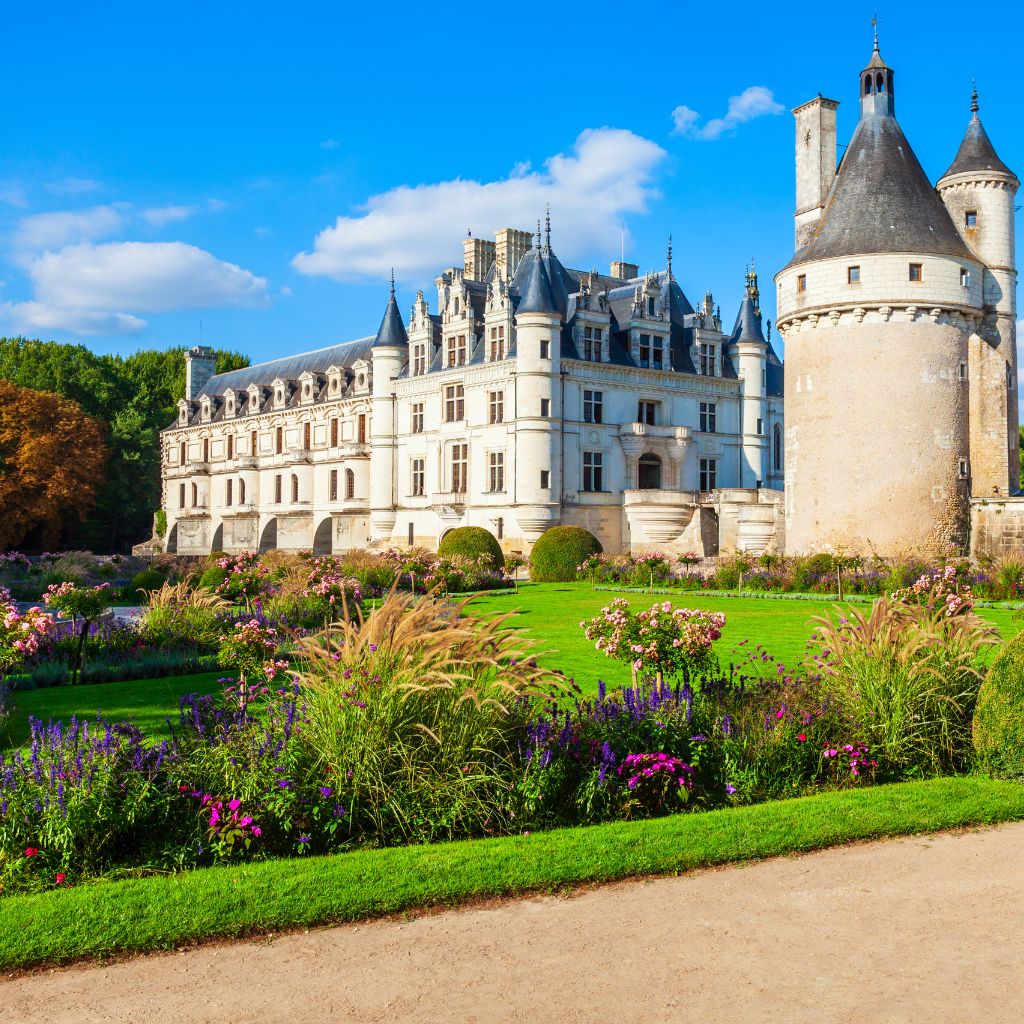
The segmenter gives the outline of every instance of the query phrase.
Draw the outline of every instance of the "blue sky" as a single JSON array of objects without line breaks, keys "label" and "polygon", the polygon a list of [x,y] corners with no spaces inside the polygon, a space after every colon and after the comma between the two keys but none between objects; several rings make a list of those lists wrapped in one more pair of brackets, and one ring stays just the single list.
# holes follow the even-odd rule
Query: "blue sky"
[{"label": "blue sky", "polygon": [[[78,341],[104,353],[203,341],[247,352],[254,361],[375,332],[386,302],[388,267],[395,265],[402,308],[446,266],[459,263],[465,230],[488,237],[503,224],[530,228],[551,202],[554,249],[572,266],[607,268],[625,236],[626,257],[646,268],[663,267],[666,235],[674,235],[674,270],[692,301],[710,287],[731,322],[748,260],[756,258],[768,317],[775,318],[768,279],[792,255],[793,127],[789,109],[820,92],[839,100],[839,141],[847,141],[857,118],[857,80],[871,52],[871,10],[842,5],[823,15],[765,5],[461,4],[194,4],[19,5],[4,14],[9,76],[0,163],[0,332]],[[1024,150],[1015,95],[1021,32],[1003,19],[962,18],[962,6],[934,4],[879,11],[881,51],[896,72],[896,114],[933,181],[950,163],[967,124],[971,76],[977,76],[984,122],[1004,162],[1024,173]]]}]

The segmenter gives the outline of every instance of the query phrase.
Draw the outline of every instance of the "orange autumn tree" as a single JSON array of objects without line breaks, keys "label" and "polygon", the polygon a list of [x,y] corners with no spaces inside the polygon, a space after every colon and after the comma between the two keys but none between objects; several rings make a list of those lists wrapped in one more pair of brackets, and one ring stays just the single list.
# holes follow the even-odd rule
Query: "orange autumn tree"
[{"label": "orange autumn tree", "polygon": [[86,415],[77,403],[53,393],[20,387],[0,379],[0,552],[19,546],[28,538],[45,547],[59,541],[62,523],[71,517],[82,521],[93,504],[107,462],[106,425]]}]

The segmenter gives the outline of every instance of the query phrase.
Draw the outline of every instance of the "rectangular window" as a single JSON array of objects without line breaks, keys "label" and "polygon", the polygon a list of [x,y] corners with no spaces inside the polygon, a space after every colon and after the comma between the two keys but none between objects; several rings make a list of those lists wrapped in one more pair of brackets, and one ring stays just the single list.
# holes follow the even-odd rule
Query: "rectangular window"
[{"label": "rectangular window", "polygon": [[709,344],[700,344],[700,371],[702,375],[709,376],[716,376],[716,346]]},{"label": "rectangular window", "polygon": [[550,399],[546,398],[542,398],[540,401],[540,414],[542,417],[546,417],[550,416]]},{"label": "rectangular window", "polygon": [[466,493],[468,483],[468,444],[462,443],[453,445],[451,459],[451,492],[456,493]]},{"label": "rectangular window", "polygon": [[179,486],[179,508],[184,509],[186,505],[186,485],[182,482]]},{"label": "rectangular window", "polygon": [[806,292],[807,288],[807,280],[806,275],[798,275],[797,280],[797,290],[800,294]]},{"label": "rectangular window", "polygon": [[416,344],[413,349],[413,376],[423,375],[426,371],[426,344]]},{"label": "rectangular window", "polygon": [[550,341],[546,339],[542,339],[540,342],[540,358],[545,359],[550,359]]},{"label": "rectangular window", "polygon": [[303,448],[307,451],[311,449],[311,424],[305,421],[303,431]]},{"label": "rectangular window", "polygon": [[540,485],[542,489],[549,489],[550,485],[550,470],[540,470]]},{"label": "rectangular window", "polygon": [[505,329],[504,325],[495,326],[490,329],[490,361],[496,361],[501,360],[505,358]]},{"label": "rectangular window", "polygon": [[225,505],[230,507],[233,503],[233,479],[227,479],[225,486]]},{"label": "rectangular window", "polygon": [[465,365],[466,361],[466,334],[454,336],[447,339],[447,357],[446,364],[448,368]]},{"label": "rectangular window", "polygon": [[234,458],[234,435],[228,435],[226,439],[227,457],[229,460]]},{"label": "rectangular window", "polygon": [[717,481],[717,460],[713,458],[701,458],[699,461],[699,488],[701,492],[710,492],[716,489]]},{"label": "rectangular window", "polygon": [[909,280],[912,282],[921,282],[923,279],[923,265],[919,263],[911,263],[909,266]]},{"label": "rectangular window", "polygon": [[445,421],[450,423],[464,419],[464,386],[460,384],[445,386],[444,393]]},{"label": "rectangular window", "polygon": [[848,284],[855,284],[860,282],[860,266],[848,266]]},{"label": "rectangular window", "polygon": [[350,500],[355,498],[355,475],[353,469],[345,469],[345,499]]},{"label": "rectangular window", "polygon": [[977,211],[971,210],[965,212],[965,227],[970,229],[977,228],[977,220],[978,216]]},{"label": "rectangular window", "polygon": [[291,499],[293,503],[297,503],[299,500],[299,481],[297,475],[292,474],[291,479]]},{"label": "rectangular window", "polygon": [[504,453],[500,452],[490,452],[488,459],[488,490],[491,492],[499,492],[504,491]]},{"label": "rectangular window", "polygon": [[488,392],[488,421],[492,424],[498,424],[504,421],[504,391]]},{"label": "rectangular window", "polygon": [[278,473],[275,477],[275,488],[274,492],[275,496],[275,503],[280,504],[282,501],[282,476]]},{"label": "rectangular window", "polygon": [[179,448],[179,465],[184,465],[187,460],[187,446],[186,442],[181,442]]},{"label": "rectangular window", "polygon": [[425,492],[425,460],[421,458],[411,459],[410,476],[410,492],[412,496],[423,496]]},{"label": "rectangular window", "polygon": [[763,434],[763,421],[760,417],[757,420],[757,432],[758,436]]},{"label": "rectangular window", "polygon": [[958,474],[960,479],[967,479],[969,475],[969,464],[967,458],[960,458],[958,461]]},{"label": "rectangular window", "polygon": [[277,426],[275,434],[275,446],[276,453],[281,454],[283,451],[283,427]]},{"label": "rectangular window", "polygon": [[504,539],[504,521],[503,517],[498,517],[496,523],[496,535],[499,540]]},{"label": "rectangular window", "polygon": [[365,414],[360,414],[358,417],[358,439],[359,443],[366,443],[367,439],[367,418]]},{"label": "rectangular window", "polygon": [[258,435],[256,430],[252,430],[250,434],[250,455],[254,457],[258,454]]},{"label": "rectangular window", "polygon": [[649,296],[647,299],[647,310],[648,316],[653,317],[656,311],[656,302],[655,297]]},{"label": "rectangular window", "polygon": [[639,365],[643,368],[650,367],[651,336],[646,334],[639,334]]},{"label": "rectangular window", "polygon": [[960,281],[961,287],[969,287],[971,282],[970,272],[965,268],[960,268]]},{"label": "rectangular window", "polygon": [[705,402],[699,403],[699,431],[712,433],[716,432],[717,414],[717,407],[715,403]]},{"label": "rectangular window", "polygon": [[422,433],[424,429],[424,402],[417,402],[412,404],[411,409],[411,433]]},{"label": "rectangular window", "polygon": [[584,451],[583,456],[583,492],[598,492],[603,490],[603,452]]},{"label": "rectangular window", "polygon": [[598,362],[602,361],[602,353],[603,329],[598,327],[586,326],[584,327],[583,356],[585,360]]},{"label": "rectangular window", "polygon": [[583,405],[584,421],[590,423],[603,423],[603,393],[599,391],[584,390],[583,395]]},{"label": "rectangular window", "polygon": [[410,547],[414,545],[415,537],[415,527],[413,521],[408,524],[407,542]]},{"label": "rectangular window", "polygon": [[209,463],[210,443],[208,438],[203,438],[203,456],[202,461],[205,463]]},{"label": "rectangular window", "polygon": [[652,336],[651,357],[652,368],[658,369],[662,369],[664,364],[663,355],[663,339],[659,336]]},{"label": "rectangular window", "polygon": [[330,422],[330,444],[332,448],[338,447],[339,441],[339,421],[337,417],[333,417]]},{"label": "rectangular window", "polygon": [[961,362],[959,365],[959,381],[964,382],[968,380],[968,364],[965,362]]},{"label": "rectangular window", "polygon": [[338,501],[338,470],[333,468],[330,472],[329,483],[329,501]]},{"label": "rectangular window", "polygon": [[657,403],[648,401],[640,401],[638,404],[637,421],[644,424],[653,425],[656,423]]}]

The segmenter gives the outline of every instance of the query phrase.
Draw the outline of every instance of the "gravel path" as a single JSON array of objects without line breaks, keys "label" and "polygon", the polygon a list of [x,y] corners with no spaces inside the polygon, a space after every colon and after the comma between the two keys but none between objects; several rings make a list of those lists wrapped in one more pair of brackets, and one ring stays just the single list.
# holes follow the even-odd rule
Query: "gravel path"
[{"label": "gravel path", "polygon": [[570,898],[532,898],[404,920],[389,920],[144,957],[113,965],[53,970],[0,983],[0,1021],[13,1024],[99,1022],[150,1024],[444,1021],[485,1022],[756,1022],[760,1024],[815,1022],[1020,1022],[1024,1014],[1024,822],[988,830],[895,840],[673,878],[625,883],[588,890]]}]

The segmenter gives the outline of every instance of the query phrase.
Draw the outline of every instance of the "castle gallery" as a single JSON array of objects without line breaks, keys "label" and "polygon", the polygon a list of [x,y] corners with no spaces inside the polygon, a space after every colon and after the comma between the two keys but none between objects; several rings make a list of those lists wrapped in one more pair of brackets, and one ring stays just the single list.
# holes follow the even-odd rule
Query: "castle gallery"
[{"label": "castle gallery", "polygon": [[1017,497],[1018,455],[1014,216],[1017,176],[999,160],[973,105],[967,130],[948,170],[932,186],[895,119],[894,75],[876,44],[858,83],[860,120],[837,169],[836,101],[819,96],[796,110],[796,253],[776,277],[779,332],[785,340],[786,375],[762,319],[754,270],[730,330],[708,293],[695,306],[673,274],[670,245],[664,269],[640,275],[638,266],[614,261],[607,274],[564,267],[547,231],[498,230],[495,239],[466,238],[462,264],[437,275],[435,309],[421,291],[404,318],[392,291],[376,335],[215,376],[211,351],[197,347],[187,354],[187,385],[176,423],[161,435],[167,550],[186,554],[278,548],[326,553],[355,548],[436,544],[451,527],[476,524],[492,532],[506,550],[527,551],[545,529],[557,524],[579,524],[598,536],[607,551],[658,549],[673,552],[920,548],[1005,552],[1024,550],[1024,498]]}]

